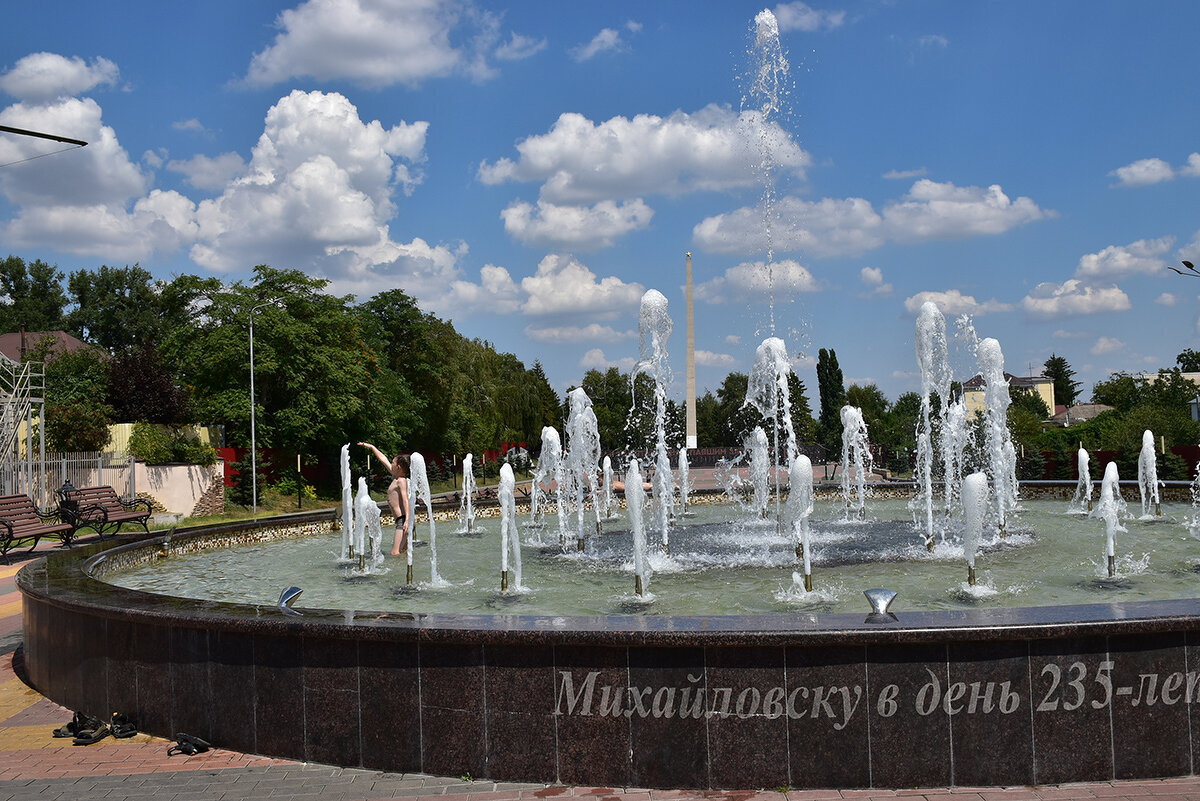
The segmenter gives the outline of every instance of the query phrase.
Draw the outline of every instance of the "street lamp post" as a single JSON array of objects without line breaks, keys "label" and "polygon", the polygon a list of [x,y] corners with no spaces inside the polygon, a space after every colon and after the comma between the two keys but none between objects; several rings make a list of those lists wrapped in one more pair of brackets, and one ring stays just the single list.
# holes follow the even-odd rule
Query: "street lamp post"
[{"label": "street lamp post", "polygon": [[249,361],[250,365],[251,441],[252,471],[252,504],[253,514],[257,516],[257,462],[256,439],[255,391],[254,372],[254,312],[266,306],[275,305],[275,301],[269,301],[256,305],[250,309],[249,337]]}]

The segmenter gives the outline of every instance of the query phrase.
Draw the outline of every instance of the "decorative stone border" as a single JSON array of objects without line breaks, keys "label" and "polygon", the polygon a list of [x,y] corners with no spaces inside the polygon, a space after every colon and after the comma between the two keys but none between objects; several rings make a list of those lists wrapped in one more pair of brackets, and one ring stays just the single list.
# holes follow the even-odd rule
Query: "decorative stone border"
[{"label": "decorative stone border", "polygon": [[[159,538],[124,544],[108,541],[57,553],[25,567],[16,579],[23,596],[26,660],[32,685],[59,704],[99,716],[123,711],[144,731],[165,736],[182,730],[233,750],[382,770],[611,786],[756,788],[1030,784],[1190,774],[1200,762],[1200,600],[900,614],[881,623],[850,614],[705,617],[555,617],[415,614],[303,609],[297,617],[272,606],[239,605],[159,596],[108,585],[97,577],[115,565],[156,558],[164,542]],[[251,524],[178,532],[168,548],[193,549],[217,538],[266,536]],[[286,520],[295,531],[330,524],[327,511]]]}]

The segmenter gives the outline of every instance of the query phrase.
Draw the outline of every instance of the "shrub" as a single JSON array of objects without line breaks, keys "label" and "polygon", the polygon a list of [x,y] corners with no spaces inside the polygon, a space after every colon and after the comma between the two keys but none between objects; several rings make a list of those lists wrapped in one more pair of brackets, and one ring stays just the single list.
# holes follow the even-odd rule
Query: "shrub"
[{"label": "shrub", "polygon": [[48,404],[45,411],[46,419],[46,438],[48,446],[53,450],[60,452],[74,452],[99,451],[106,447],[110,438],[110,410],[105,404],[91,403]]},{"label": "shrub", "polygon": [[151,465],[159,464],[178,463],[212,466],[216,461],[216,452],[211,446],[183,434],[179,430],[148,423],[135,423],[129,441],[130,453]]}]

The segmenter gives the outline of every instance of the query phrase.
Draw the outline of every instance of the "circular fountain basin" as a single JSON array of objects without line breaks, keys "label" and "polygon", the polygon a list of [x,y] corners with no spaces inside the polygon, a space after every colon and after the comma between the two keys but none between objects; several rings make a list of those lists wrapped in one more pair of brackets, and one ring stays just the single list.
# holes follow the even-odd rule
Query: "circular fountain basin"
[{"label": "circular fountain basin", "polygon": [[[1057,605],[910,611],[901,595],[889,616],[859,612],[821,612],[789,605],[759,614],[644,614],[639,609],[588,615],[520,614],[518,603],[500,601],[481,613],[412,612],[403,594],[385,611],[301,608],[296,616],[274,604],[281,586],[265,586],[255,602],[184,598],[115,586],[108,580],[132,566],[214,546],[285,536],[320,537],[331,516],[327,512],[280,521],[192,530],[170,541],[104,542],[51,555],[18,574],[24,607],[26,662],[33,687],[67,707],[102,716],[117,710],[133,717],[143,731],[169,736],[182,730],[235,750],[381,770],[613,786],[732,788],[1030,784],[1189,774],[1200,755],[1200,601],[1192,598]],[[1131,532],[1118,546],[1140,554]],[[438,539],[450,553],[448,525]]]}]

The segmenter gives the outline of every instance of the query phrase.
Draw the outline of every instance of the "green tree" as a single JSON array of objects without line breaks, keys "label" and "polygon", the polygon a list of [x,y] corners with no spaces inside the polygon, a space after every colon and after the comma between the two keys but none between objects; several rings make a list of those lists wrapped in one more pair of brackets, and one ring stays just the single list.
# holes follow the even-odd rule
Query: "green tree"
[{"label": "green tree", "polygon": [[[845,391],[845,403],[860,409],[869,432],[873,433],[880,428],[890,405],[888,400],[881,390],[873,382],[864,385],[852,384]],[[872,442],[876,441],[872,435]]]},{"label": "green tree", "polygon": [[1176,365],[1184,372],[1200,372],[1200,354],[1189,347],[1176,356]]},{"label": "green tree", "polygon": [[176,381],[173,372],[164,361],[153,344],[147,342],[138,347],[128,347],[107,361],[107,400],[115,419],[121,422],[140,422],[173,425],[191,422],[190,392]]},{"label": "green tree", "polygon": [[1053,379],[1054,387],[1055,402],[1069,407],[1075,405],[1080,392],[1081,383],[1074,380],[1075,372],[1064,357],[1053,354],[1044,363],[1043,376]]},{"label": "green tree", "polygon": [[67,316],[67,323],[71,331],[84,340],[97,345],[112,353],[147,342],[159,343],[164,333],[163,317],[155,284],[149,272],[135,264],[121,268],[103,266],[95,272],[82,270],[73,272],[68,280],[69,299],[77,305]]},{"label": "green tree", "polygon": [[347,434],[374,435],[388,411],[377,406],[380,365],[364,338],[361,318],[345,299],[323,293],[327,282],[294,270],[278,270],[262,265],[255,268],[256,282],[252,287],[237,283],[209,295],[204,314],[190,327],[172,331],[161,351],[176,367],[181,384],[192,388],[197,418],[205,422],[225,424],[229,441],[244,447],[250,443],[249,366],[248,316],[252,307],[261,306],[254,316],[257,441],[260,447],[276,446],[305,453],[333,450],[347,440]]},{"label": "green tree", "polygon": [[62,329],[64,322],[63,311],[67,301],[61,283],[63,276],[59,270],[40,260],[27,264],[20,257],[9,255],[0,265],[0,289],[4,296],[0,304],[0,332],[33,331],[52,331]]},{"label": "green tree", "polygon": [[108,358],[103,352],[92,347],[47,358],[45,354],[33,351],[26,355],[28,360],[45,360],[46,442],[51,451],[73,452],[102,450],[110,439],[109,425],[113,422],[113,409],[105,402],[108,392]]},{"label": "green tree", "polygon": [[846,405],[846,394],[843,375],[834,350],[821,348],[819,352],[817,365],[818,391],[820,403],[820,415],[818,421],[819,440],[831,454],[840,452],[841,447],[842,427],[840,415],[842,406]]}]

